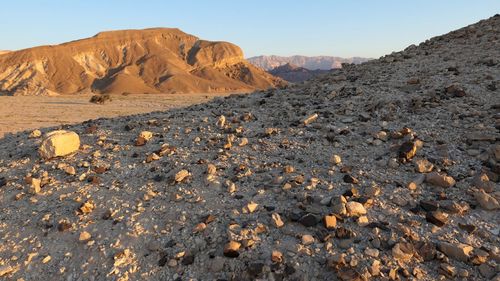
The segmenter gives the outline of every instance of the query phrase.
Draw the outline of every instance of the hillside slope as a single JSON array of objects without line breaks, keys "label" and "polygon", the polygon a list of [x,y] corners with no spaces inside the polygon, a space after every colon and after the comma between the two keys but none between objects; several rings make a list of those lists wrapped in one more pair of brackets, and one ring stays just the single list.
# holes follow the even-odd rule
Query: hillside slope
[{"label": "hillside slope", "polygon": [[7,279],[42,280],[54,279],[69,280],[218,280],[443,280],[448,279],[499,280],[500,255],[500,190],[499,186],[500,156],[499,79],[500,19],[499,15],[370,62],[341,69],[318,79],[284,89],[262,91],[249,95],[236,95],[181,109],[113,119],[101,119],[63,128],[80,134],[81,145],[77,154],[43,161],[37,151],[43,141],[25,132],[0,139],[0,274]]},{"label": "hillside slope", "polygon": [[281,81],[248,63],[243,58],[243,51],[237,46],[231,43],[205,41],[176,29],[159,28],[140,30],[127,30],[103,32],[89,38],[54,46],[44,46],[11,52],[0,56],[0,95],[41,95],[74,94],[87,92],[110,93],[196,93],[244,91],[274,87],[280,85]]}]

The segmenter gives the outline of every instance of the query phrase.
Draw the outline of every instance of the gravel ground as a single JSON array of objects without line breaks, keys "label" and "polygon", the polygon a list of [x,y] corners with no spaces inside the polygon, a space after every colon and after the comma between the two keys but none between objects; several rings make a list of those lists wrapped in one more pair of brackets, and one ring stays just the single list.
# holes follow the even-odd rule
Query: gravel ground
[{"label": "gravel ground", "polygon": [[96,120],[61,128],[78,133],[81,141],[80,150],[68,156],[43,161],[37,151],[43,139],[38,133],[8,135],[0,141],[0,277],[15,280],[383,280],[500,280],[499,220],[500,116],[499,84],[500,78],[500,15],[365,64],[344,68],[326,76],[288,88],[227,97],[184,108],[135,116]]}]

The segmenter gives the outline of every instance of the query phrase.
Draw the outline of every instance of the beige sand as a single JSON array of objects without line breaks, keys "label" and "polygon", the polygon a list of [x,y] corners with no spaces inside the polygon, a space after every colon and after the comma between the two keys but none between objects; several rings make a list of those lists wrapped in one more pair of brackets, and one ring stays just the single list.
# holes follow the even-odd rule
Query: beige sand
[{"label": "beige sand", "polygon": [[156,111],[176,107],[181,107],[210,100],[215,97],[228,95],[230,94],[176,94],[174,95],[113,95],[113,101],[102,105],[93,104],[89,102],[90,95],[62,96],[51,97],[45,96],[0,96],[0,138],[10,132],[17,132],[25,130],[59,125],[76,123],[91,119],[103,117],[112,117]]}]

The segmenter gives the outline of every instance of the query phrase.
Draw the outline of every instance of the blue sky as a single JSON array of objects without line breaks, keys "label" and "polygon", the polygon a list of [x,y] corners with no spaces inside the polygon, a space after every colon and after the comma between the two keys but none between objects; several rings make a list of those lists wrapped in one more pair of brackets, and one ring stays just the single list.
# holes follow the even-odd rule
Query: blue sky
[{"label": "blue sky", "polygon": [[164,1],[148,0],[139,1],[125,0],[52,0],[7,0],[0,4],[0,49],[12,50],[47,44],[55,44],[92,36],[100,31],[122,29],[156,27],[176,27],[204,39],[229,41],[242,47],[246,56],[264,55],[318,55],[378,57],[391,52],[400,50],[411,44],[417,44],[426,39],[471,24],[500,12],[500,0],[415,0],[411,1],[395,0],[303,0],[266,0],[239,1],[235,0]]}]

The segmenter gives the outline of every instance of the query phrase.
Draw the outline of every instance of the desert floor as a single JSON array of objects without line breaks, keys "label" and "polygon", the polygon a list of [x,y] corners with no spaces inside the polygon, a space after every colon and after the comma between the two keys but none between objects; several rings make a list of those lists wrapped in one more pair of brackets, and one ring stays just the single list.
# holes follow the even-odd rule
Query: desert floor
[{"label": "desert floor", "polygon": [[230,94],[201,94],[149,95],[112,95],[112,101],[102,105],[94,104],[89,102],[91,95],[65,96],[47,97],[49,96],[0,96],[0,139],[7,133],[11,133],[38,128],[54,126],[65,124],[71,124],[102,117],[112,117],[158,111],[176,107],[181,107],[189,105],[208,101],[218,96],[225,96]]}]

